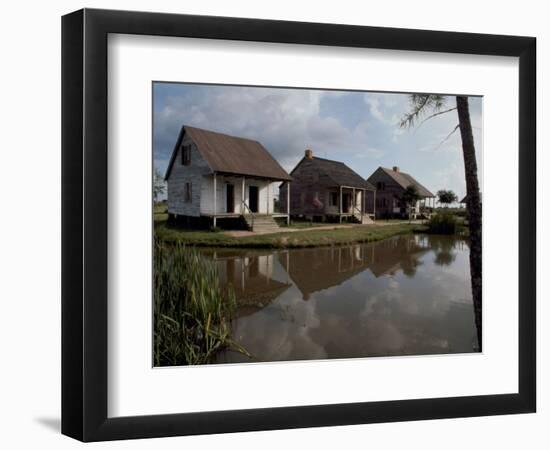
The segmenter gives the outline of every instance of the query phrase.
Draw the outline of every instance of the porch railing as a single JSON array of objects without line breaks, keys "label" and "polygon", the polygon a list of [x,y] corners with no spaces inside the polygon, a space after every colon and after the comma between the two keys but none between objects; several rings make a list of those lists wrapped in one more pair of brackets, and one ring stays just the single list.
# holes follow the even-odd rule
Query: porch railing
[{"label": "porch railing", "polygon": [[254,214],[245,201],[241,201],[242,208],[243,212],[248,209],[248,213],[251,217],[251,226],[253,230],[254,228]]}]

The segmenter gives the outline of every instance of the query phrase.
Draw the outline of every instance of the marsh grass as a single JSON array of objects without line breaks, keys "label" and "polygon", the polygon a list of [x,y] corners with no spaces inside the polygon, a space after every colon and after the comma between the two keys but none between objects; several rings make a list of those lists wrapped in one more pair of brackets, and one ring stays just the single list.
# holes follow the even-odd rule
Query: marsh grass
[{"label": "marsh grass", "polygon": [[226,347],[247,354],[246,350],[236,344],[231,337],[231,317],[236,307],[236,299],[233,291],[220,288],[218,273],[215,264],[202,255],[194,247],[187,247],[180,243],[168,245],[156,240],[154,252],[154,344],[153,357],[155,366],[193,365],[209,363],[217,352]]}]

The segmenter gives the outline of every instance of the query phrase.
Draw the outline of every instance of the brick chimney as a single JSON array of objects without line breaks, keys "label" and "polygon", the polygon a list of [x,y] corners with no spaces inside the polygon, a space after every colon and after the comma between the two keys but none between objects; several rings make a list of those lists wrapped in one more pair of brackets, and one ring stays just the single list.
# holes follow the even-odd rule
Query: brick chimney
[{"label": "brick chimney", "polygon": [[306,149],[305,152],[305,158],[311,160],[313,159],[313,151],[310,149]]},{"label": "brick chimney", "polygon": [[400,170],[398,166],[393,166],[393,168],[392,168],[394,172],[399,172]]}]

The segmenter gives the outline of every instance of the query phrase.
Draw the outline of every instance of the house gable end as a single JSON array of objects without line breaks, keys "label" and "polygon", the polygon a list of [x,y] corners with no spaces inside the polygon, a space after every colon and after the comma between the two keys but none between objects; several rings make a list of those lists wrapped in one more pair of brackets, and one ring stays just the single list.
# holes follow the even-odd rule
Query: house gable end
[{"label": "house gable end", "polygon": [[386,188],[385,190],[389,190],[388,187],[393,191],[397,192],[404,191],[405,188],[402,186],[393,178],[383,170],[384,169],[380,167],[366,180],[370,183],[378,190],[380,190],[378,187],[378,183],[384,183]]},{"label": "house gable end", "polygon": [[181,165],[181,157],[182,146],[188,144],[192,144],[191,153],[191,163],[189,167],[191,167],[199,161],[199,166],[209,168],[208,172],[212,173],[213,172],[209,165],[207,160],[203,156],[199,148],[193,140],[189,133],[186,132],[185,126],[182,126],[171,156],[165,175],[164,180],[168,181],[175,166]]},{"label": "house gable end", "polygon": [[[191,138],[187,133],[183,133],[180,137],[172,155],[171,164],[167,173],[168,209],[168,213],[176,215],[198,217],[201,213],[201,198],[204,185],[209,182],[207,175],[212,172],[207,162]],[[184,146],[188,146],[190,159],[188,164],[185,164],[182,157],[182,151]]]}]

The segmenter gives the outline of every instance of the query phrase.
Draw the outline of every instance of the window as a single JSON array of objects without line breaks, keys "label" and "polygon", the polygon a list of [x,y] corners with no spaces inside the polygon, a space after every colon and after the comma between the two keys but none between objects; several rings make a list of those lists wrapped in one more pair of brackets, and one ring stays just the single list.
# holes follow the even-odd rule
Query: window
[{"label": "window", "polygon": [[383,182],[377,182],[377,190],[385,190],[385,183]]},{"label": "window", "polygon": [[186,182],[185,185],[185,195],[184,199],[186,203],[192,202],[192,183]]},{"label": "window", "polygon": [[190,165],[191,161],[191,145],[183,145],[182,148],[181,154],[182,158],[181,161],[182,165]]},{"label": "window", "polygon": [[338,193],[336,192],[330,192],[329,195],[329,205],[332,206],[337,206],[338,204]]}]

